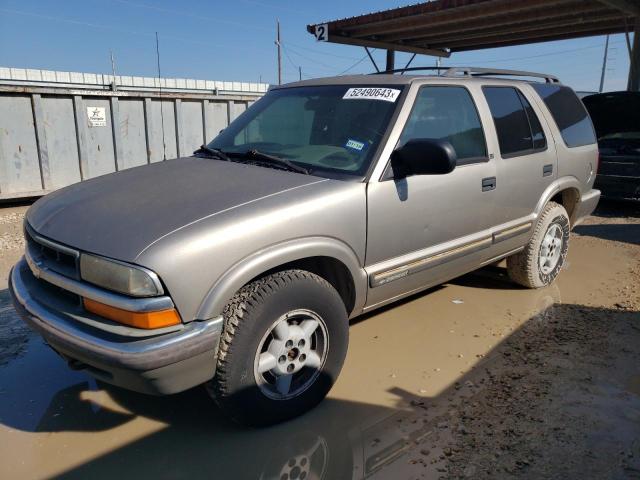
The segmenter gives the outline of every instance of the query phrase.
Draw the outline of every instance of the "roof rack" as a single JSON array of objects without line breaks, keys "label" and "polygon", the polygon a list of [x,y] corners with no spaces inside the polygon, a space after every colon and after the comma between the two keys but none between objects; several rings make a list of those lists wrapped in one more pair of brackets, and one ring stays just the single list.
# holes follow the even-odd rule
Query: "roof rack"
[{"label": "roof rack", "polygon": [[[525,77],[540,78],[544,79],[546,83],[560,83],[559,79],[553,75],[525,71],[472,67],[412,67],[376,72],[372,74],[388,74],[399,73],[402,75],[406,72],[412,71],[431,70],[438,71],[438,76],[453,77],[498,76],[510,76]],[[441,76],[439,71],[445,71]]]}]

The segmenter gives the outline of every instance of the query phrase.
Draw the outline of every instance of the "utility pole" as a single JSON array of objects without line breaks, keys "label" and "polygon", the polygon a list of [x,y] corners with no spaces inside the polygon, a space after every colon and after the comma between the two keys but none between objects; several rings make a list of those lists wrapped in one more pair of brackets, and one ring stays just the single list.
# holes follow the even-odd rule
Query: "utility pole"
[{"label": "utility pole", "polygon": [[301,66],[298,67],[299,73],[299,79],[301,82],[302,78],[302,73]]},{"label": "utility pole", "polygon": [[281,72],[281,45],[280,28],[280,24],[278,19],[277,22],[277,33],[276,42],[275,42],[277,46],[277,55],[278,77],[278,85],[281,85],[282,81]]},{"label": "utility pole", "polygon": [[602,69],[600,83],[599,88],[599,92],[602,93],[604,84],[607,59],[609,40],[609,35],[607,35],[606,38],[604,54],[603,59]]}]

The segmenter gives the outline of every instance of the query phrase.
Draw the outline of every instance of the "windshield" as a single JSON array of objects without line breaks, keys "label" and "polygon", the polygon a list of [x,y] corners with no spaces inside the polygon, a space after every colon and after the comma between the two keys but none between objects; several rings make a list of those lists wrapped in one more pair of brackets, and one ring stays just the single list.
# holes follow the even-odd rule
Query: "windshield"
[{"label": "windshield", "polygon": [[263,154],[279,157],[304,168],[314,175],[333,177],[363,176],[366,172],[377,147],[386,130],[398,102],[402,86],[385,87],[315,86],[307,87],[275,89],[268,93],[221,132],[208,146],[230,154],[258,151]]}]

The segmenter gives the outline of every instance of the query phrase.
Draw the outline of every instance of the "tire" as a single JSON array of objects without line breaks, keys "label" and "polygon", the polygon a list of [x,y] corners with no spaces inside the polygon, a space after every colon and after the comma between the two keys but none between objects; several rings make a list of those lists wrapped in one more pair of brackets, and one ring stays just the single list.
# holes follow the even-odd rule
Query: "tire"
[{"label": "tire", "polygon": [[[532,236],[525,249],[507,258],[507,268],[509,277],[516,283],[529,288],[541,288],[553,282],[563,267],[569,246],[570,226],[570,220],[564,207],[554,202],[549,202],[545,207],[537,222]],[[553,236],[553,242],[549,241]]]},{"label": "tire", "polygon": [[337,378],[344,362],[348,344],[348,318],[344,303],[336,290],[321,277],[303,270],[288,270],[266,276],[245,286],[233,297],[224,310],[224,327],[220,343],[215,377],[207,384],[207,389],[225,414],[242,425],[265,426],[296,417],[317,405],[327,394]]}]

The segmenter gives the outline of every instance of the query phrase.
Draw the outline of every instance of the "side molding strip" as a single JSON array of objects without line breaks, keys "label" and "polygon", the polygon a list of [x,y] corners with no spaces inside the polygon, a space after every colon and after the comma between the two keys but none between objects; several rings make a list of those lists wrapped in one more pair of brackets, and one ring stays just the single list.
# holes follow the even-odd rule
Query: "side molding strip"
[{"label": "side molding strip", "polygon": [[527,222],[527,223],[506,229],[500,231],[496,233],[494,233],[493,237],[494,243],[496,243],[512,238],[521,234],[525,233],[530,230],[532,226],[532,222]]},{"label": "side molding strip", "polygon": [[491,246],[493,242],[492,237],[486,237],[479,240],[468,243],[458,247],[425,257],[407,264],[382,272],[372,275],[370,281],[371,288],[382,285],[390,282],[435,266],[440,265],[446,262],[480,250]]},{"label": "side molding strip", "polygon": [[371,275],[369,282],[371,287],[377,287],[439,265],[447,262],[489,247],[499,242],[504,241],[528,232],[532,228],[533,222],[530,221],[523,224],[501,230],[481,239],[466,243],[460,246],[424,257],[406,264],[381,272]]}]

